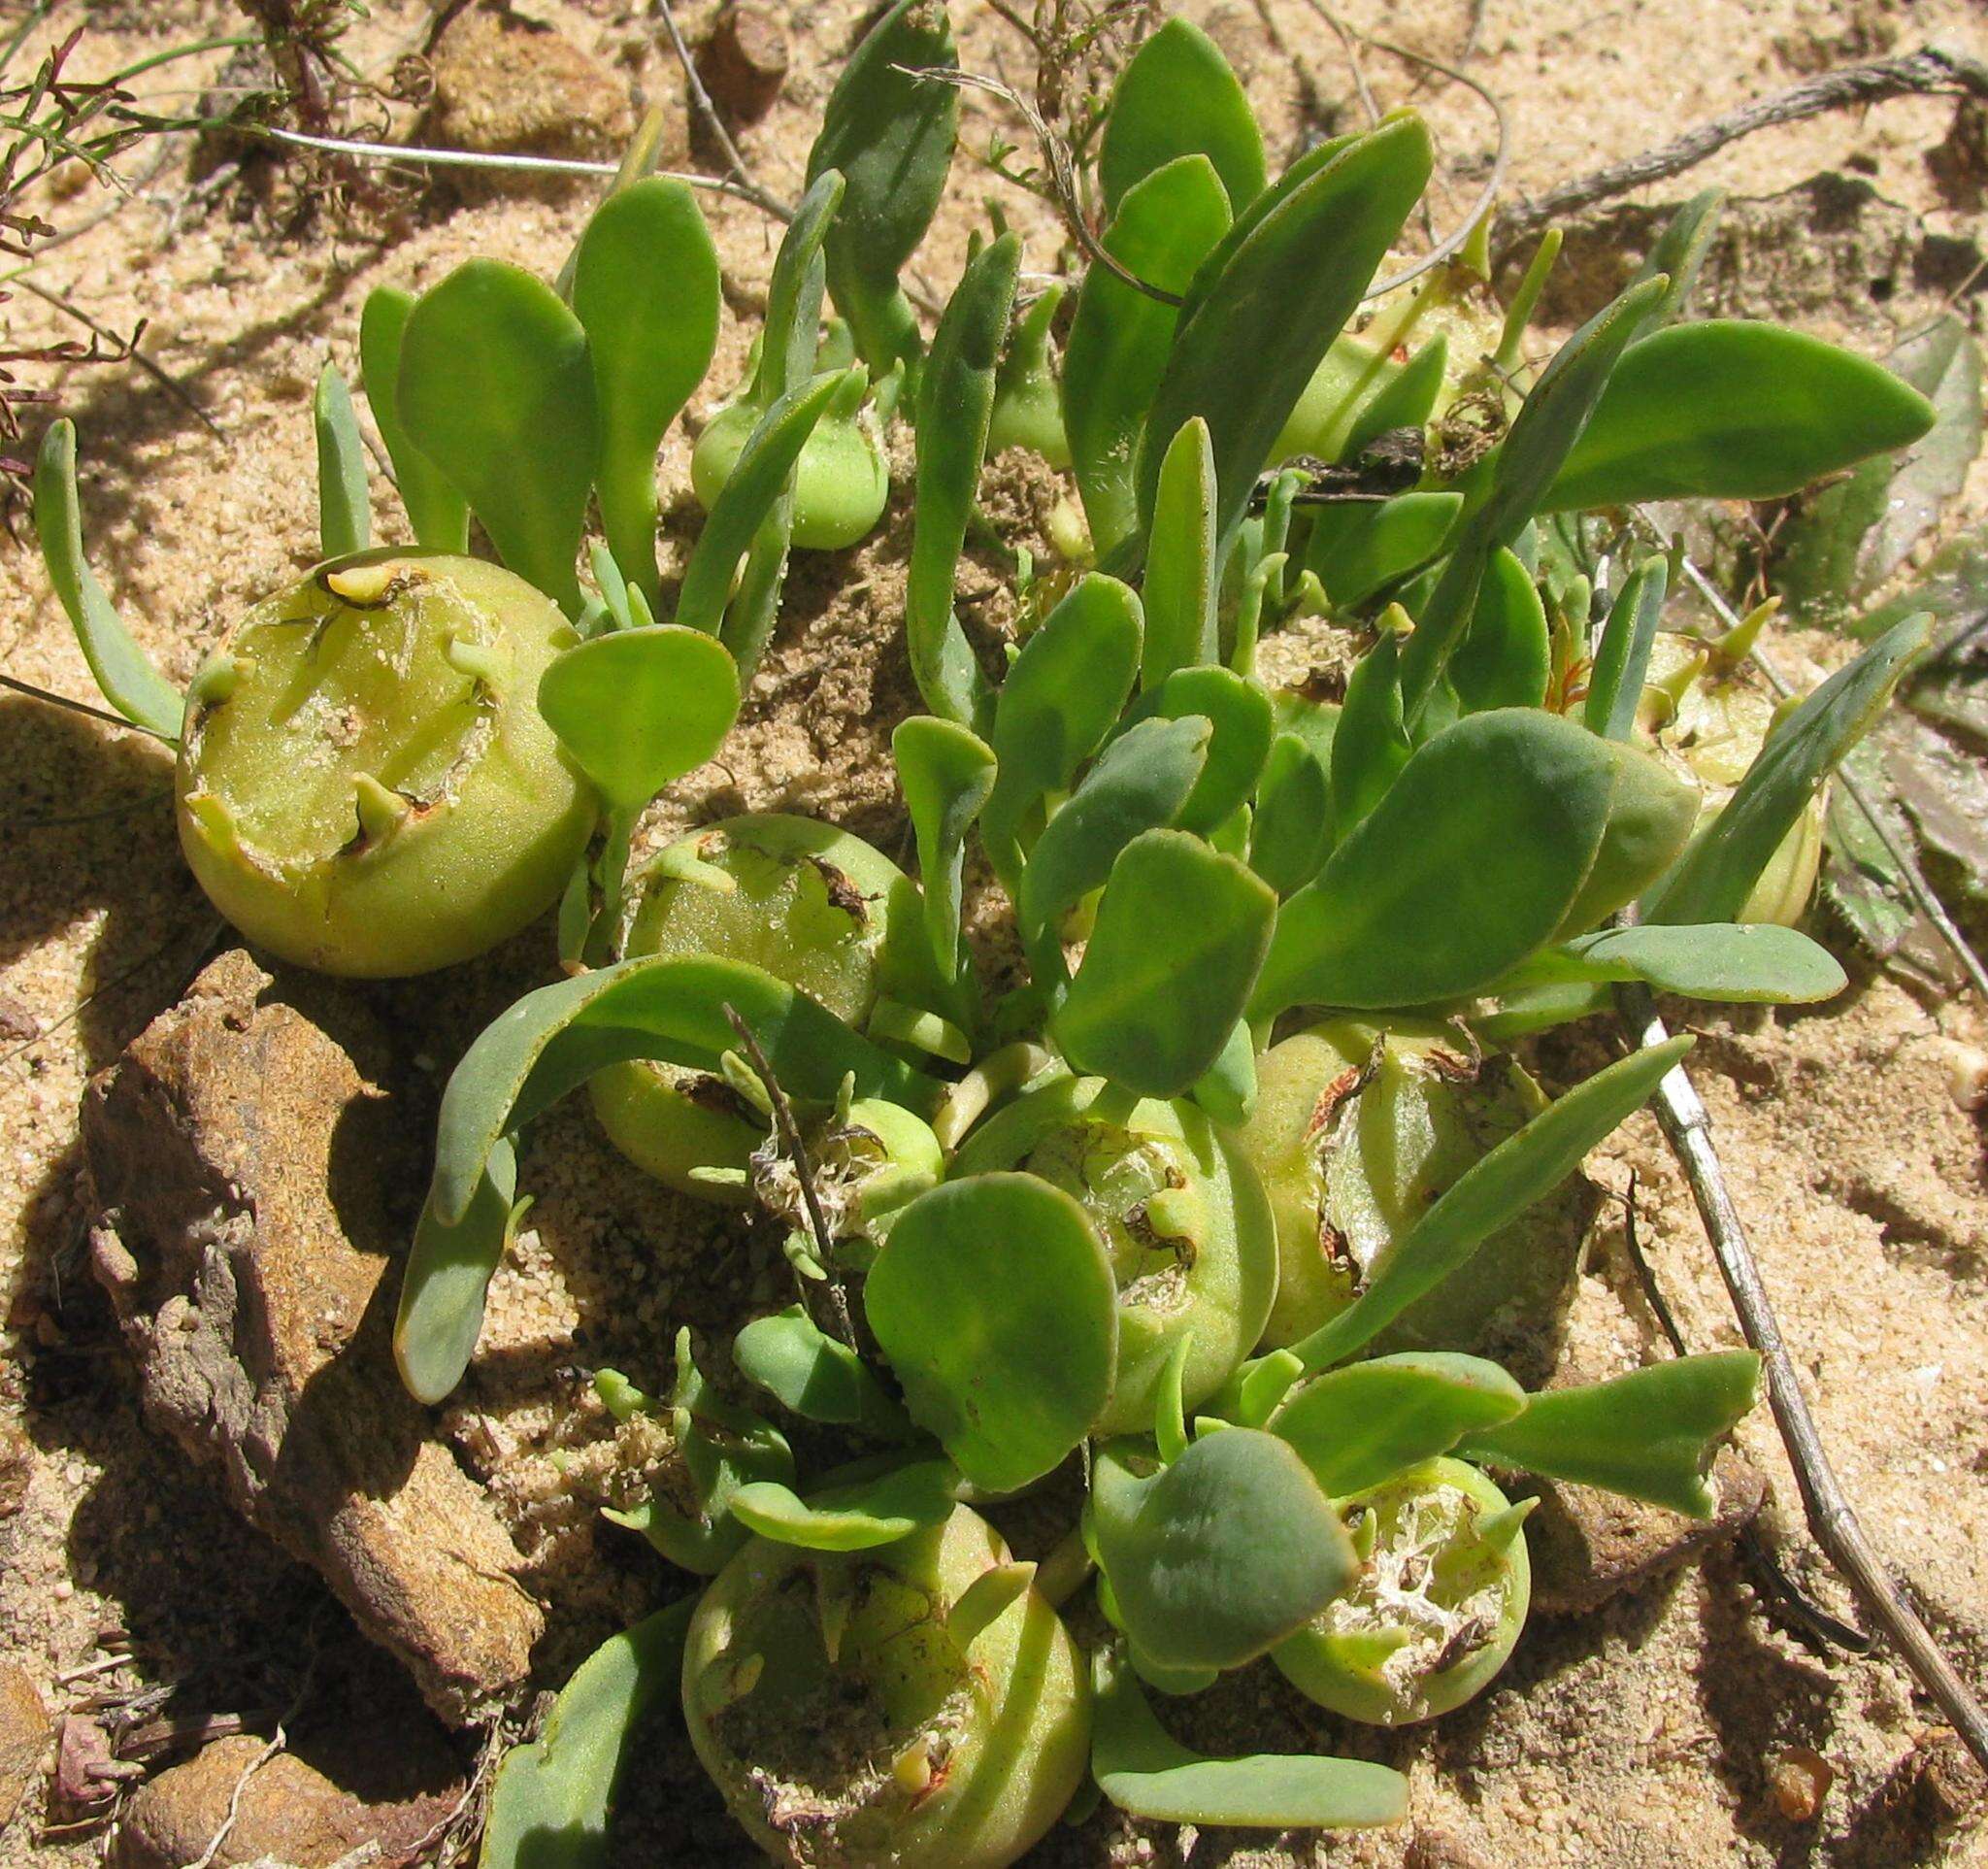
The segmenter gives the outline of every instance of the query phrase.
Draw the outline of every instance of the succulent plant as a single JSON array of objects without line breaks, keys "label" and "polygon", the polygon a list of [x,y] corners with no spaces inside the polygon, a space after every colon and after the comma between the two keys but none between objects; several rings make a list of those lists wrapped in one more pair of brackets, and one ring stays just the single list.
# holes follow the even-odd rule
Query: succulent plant
[{"label": "succulent plant", "polygon": [[[1109,254],[1078,285],[1056,398],[1099,568],[1058,579],[1024,640],[985,655],[954,608],[958,569],[989,442],[1043,415],[1049,317],[1013,318],[1021,242],[1004,230],[975,248],[927,345],[895,280],[938,196],[953,134],[944,8],[907,0],[872,29],[837,86],[812,173],[848,178],[815,264],[872,371],[904,369],[917,450],[905,651],[927,709],[892,741],[919,881],[843,833],[776,818],[730,820],[667,851],[630,885],[610,861],[571,977],[525,996],[468,1050],[449,1081],[394,1340],[409,1389],[439,1401],[470,1363],[487,1285],[517,1217],[516,1138],[555,1099],[607,1073],[615,1138],[680,1186],[756,1196],[786,1234],[798,1303],[739,1332],[738,1375],[855,1462],[807,1481],[772,1419],[711,1405],[684,1350],[676,1399],[641,1430],[680,1451],[649,1534],[712,1583],[689,1618],[683,1703],[700,1754],[748,1832],[783,1860],[1012,1861],[1073,1789],[1083,1746],[1102,1793],[1136,1817],[1278,1827],[1397,1821],[1407,1785],[1381,1766],[1311,1756],[1200,1757],[1164,1732],[1143,1687],[1186,1694],[1265,1654],[1323,1705],[1383,1724],[1436,1716],[1484,1686],[1518,1640],[1527,1601],[1523,1515],[1489,1474],[1554,1476],[1705,1516],[1711,1451],[1755,1401],[1755,1356],[1683,1356],[1595,1385],[1530,1391],[1479,1350],[1487,1318],[1518,1356],[1561,1305],[1581,1206],[1569,1177],[1679,1063],[1689,1039],[1632,1051],[1549,1101],[1504,1049],[1521,1035],[1605,1010],[1625,982],[1706,1001],[1815,1002],[1845,984],[1830,953],[1789,925],[1742,918],[1770,865],[1925,635],[1905,620],[1782,716],[1713,812],[1636,729],[1652,679],[1668,568],[1628,551],[1624,511],[1646,499],[1772,497],[1924,430],[1924,399],[1860,358],[1764,324],[1678,321],[1700,215],[1649,270],[1532,372],[1519,359],[1552,242],[1503,317],[1489,369],[1490,316],[1475,247],[1344,339],[1431,173],[1429,133],[1408,113],[1306,152],[1273,182],[1239,84],[1204,35],[1172,22],[1124,70],[1097,157]],[[847,373],[778,391],[711,508],[724,577],[691,559],[677,615],[708,621],[763,598],[727,503],[792,471],[811,411],[857,392]],[[1342,700],[1273,690],[1258,675],[1260,638],[1317,610],[1353,654]],[[974,836],[1011,913],[1028,978],[996,993],[961,939],[967,847]],[[543,1749],[498,1785],[502,1836],[531,1808],[594,1810],[613,1746],[556,1772]],[[977,1516],[1057,1477],[1083,1495],[1065,1535],[1031,1571]],[[1080,1667],[1059,1611],[1090,1583],[1110,1634]],[[1020,1691],[1031,1708],[992,1736],[980,1717]],[[691,1092],[723,1086],[723,1123]]]}]

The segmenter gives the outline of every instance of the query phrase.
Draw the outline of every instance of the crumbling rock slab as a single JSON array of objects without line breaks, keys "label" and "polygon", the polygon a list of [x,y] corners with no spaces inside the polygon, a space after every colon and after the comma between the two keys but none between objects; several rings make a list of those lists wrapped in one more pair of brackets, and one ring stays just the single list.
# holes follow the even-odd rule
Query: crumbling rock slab
[{"label": "crumbling rock slab", "polygon": [[323,982],[282,992],[245,952],[222,955],[88,1087],[82,1125],[93,1198],[92,1261],[141,1368],[146,1413],[197,1461],[217,1471],[228,1497],[252,1522],[322,1575],[368,1634],[403,1660],[438,1715],[461,1724],[507,1696],[524,1677],[544,1615],[514,1578],[520,1559],[509,1535],[397,1381],[389,1341],[408,1190],[424,1185],[423,1123],[375,1085],[388,1075],[384,1037],[361,1007]]}]

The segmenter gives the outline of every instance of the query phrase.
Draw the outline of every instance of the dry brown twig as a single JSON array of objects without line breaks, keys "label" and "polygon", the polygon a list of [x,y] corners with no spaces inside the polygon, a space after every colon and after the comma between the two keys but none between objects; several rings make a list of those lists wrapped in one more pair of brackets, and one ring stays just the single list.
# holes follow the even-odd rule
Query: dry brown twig
[{"label": "dry brown twig", "polygon": [[1908,95],[1970,95],[1988,98],[1988,66],[1958,52],[1930,46],[1908,54],[1834,71],[1710,119],[1670,143],[1559,185],[1531,200],[1513,204],[1501,214],[1501,235],[1513,240],[1597,202],[1682,173],[1736,141],[1763,129],[1840,109],[1872,105]]}]

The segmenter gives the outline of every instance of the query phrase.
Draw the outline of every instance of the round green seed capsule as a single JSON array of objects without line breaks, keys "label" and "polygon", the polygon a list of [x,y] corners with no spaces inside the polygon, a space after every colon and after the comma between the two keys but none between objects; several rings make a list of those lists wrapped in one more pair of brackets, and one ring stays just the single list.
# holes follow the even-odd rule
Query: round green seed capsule
[{"label": "round green seed capsule", "polygon": [[688,1629],[682,1693],[692,1744],[739,1822],[776,1861],[795,1865],[864,1865],[894,1869],[1003,1869],[1044,1835],[1074,1794],[1088,1764],[1089,1702],[1086,1670],[1061,1620],[991,1525],[962,1506],[942,1524],[872,1551],[820,1552],[754,1538],[712,1582]]},{"label": "round green seed capsule", "polygon": [[1350,1718],[1390,1727],[1450,1712],[1479,1692],[1505,1665],[1522,1630],[1530,1601],[1530,1566],[1523,1531],[1524,1508],[1514,1509],[1491,1480],[1464,1462],[1441,1457],[1339,1504],[1363,1564],[1359,1580],[1313,1621],[1272,1652],[1276,1668],[1314,1703]]},{"label": "round green seed capsule", "polygon": [[578,638],[556,605],[508,570],[462,556],[385,551],[334,562],[255,606],[193,682],[176,778],[178,824],[188,864],[215,906],[250,940],[296,963],[334,974],[376,977],[416,974],[473,957],[520,929],[552,905],[583,849],[598,808],[594,792],[567,761],[535,701],[542,670]]},{"label": "round green seed capsule", "polygon": [[1189,1409],[1214,1391],[1256,1346],[1276,1291],[1277,1252],[1270,1207],[1256,1174],[1238,1149],[1190,1101],[1124,1100],[1101,1079],[1062,1078],[1025,1094],[968,1135],[952,1164],[953,1179],[1014,1168],[1033,1173],[1076,1197],[1101,1232],[1119,1286],[1119,1351],[1114,1391],[1096,1430],[1100,1435],[1151,1432],[1158,1384],[1178,1340],[1192,1335],[1182,1374],[1182,1400]]},{"label": "round green seed capsule", "polygon": [[[659,853],[632,883],[634,908],[622,945],[624,955],[711,953],[758,966],[804,991],[851,1025],[861,1026],[883,990],[907,933],[921,928],[914,887],[895,864],[858,837],[813,819],[777,813],[723,819]],[[749,1160],[768,1133],[768,1119],[727,1082],[662,1063],[613,1065],[589,1081],[595,1110],[611,1138],[631,1160],[671,1186],[709,1198],[743,1203],[750,1198]]]},{"label": "round green seed capsule", "polygon": [[[866,409],[845,407],[840,396],[826,410],[803,448],[795,469],[792,544],[801,549],[830,551],[851,548],[871,533],[881,517],[889,493],[889,471],[876,416]],[[739,456],[765,411],[748,396],[726,406],[707,424],[692,453],[692,485],[700,502],[709,513],[732,474]]]},{"label": "round green seed capsule", "polygon": [[[1325,1022],[1276,1045],[1258,1059],[1258,1098],[1237,1141],[1261,1177],[1275,1216],[1281,1273],[1264,1342],[1276,1347],[1299,1342],[1350,1304],[1401,1236],[1464,1172],[1545,1107],[1541,1089],[1512,1058],[1464,1056],[1454,1030],[1429,1023],[1399,1022],[1385,1030],[1347,1018]],[[1577,1177],[1487,1240],[1464,1265],[1405,1312],[1376,1342],[1383,1350],[1447,1349],[1538,1364],[1564,1318],[1592,1205],[1592,1190]]]}]

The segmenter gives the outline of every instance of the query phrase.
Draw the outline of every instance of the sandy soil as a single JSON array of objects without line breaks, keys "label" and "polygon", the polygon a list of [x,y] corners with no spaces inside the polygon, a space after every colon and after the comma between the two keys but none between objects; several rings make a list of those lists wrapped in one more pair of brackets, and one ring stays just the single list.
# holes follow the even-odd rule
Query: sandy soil
[{"label": "sandy soil", "polygon": [[[9,696],[0,699],[0,768],[15,775],[17,822],[115,808],[93,821],[14,831],[0,846],[0,1252],[11,1355],[0,1373],[0,1475],[22,1502],[0,1521],[0,1654],[23,1664],[54,1712],[102,1687],[174,1684],[176,1712],[253,1712],[289,1703],[307,1647],[351,1648],[316,1583],[238,1523],[140,1423],[128,1370],[82,1267],[76,1111],[83,1081],[181,989],[220,935],[175,851],[156,748]],[[1417,1824],[1405,1835],[1315,1843],[1141,1831],[1106,1814],[1044,1846],[1043,1862],[1687,1865],[1988,1863],[1988,1838],[1965,1825],[1936,1834],[1929,1712],[1893,1660],[1818,1654],[1777,1625],[1726,1553],[1595,1618],[1534,1626],[1497,1688],[1433,1731],[1382,1743],[1305,1711],[1265,1667],[1235,1677],[1194,1710],[1192,1731],[1216,1748],[1322,1746],[1391,1757],[1412,1770]],[[1821,1016],[1706,1021],[1697,1066],[1740,1203],[1844,1481],[1938,1633],[1975,1682],[1988,1681],[1988,1159],[1978,1100],[1988,1028],[1976,1008],[1928,1006],[1874,981]],[[109,326],[150,318],[146,348],[220,432],[135,368],[77,373],[63,395],[83,433],[84,503],[99,573],[167,674],[182,681],[248,601],[315,556],[308,389],[326,353],[351,370],[359,303],[376,283],[423,286],[472,251],[555,269],[585,212],[584,197],[437,196],[388,217],[284,230],[226,190],[189,207],[179,156],[137,202],[50,257],[44,277]],[[495,1291],[485,1356],[448,1426],[517,1527],[553,1616],[542,1671],[554,1684],[593,1640],[679,1586],[657,1558],[567,1500],[547,1453],[591,1430],[571,1420],[575,1368],[613,1361],[652,1384],[678,1322],[713,1336],[779,1298],[768,1252],[621,1165],[575,1107],[540,1126],[523,1170],[542,1204]],[[1943,39],[1988,50],[1988,19],[1962,0],[1830,5],[1819,0],[1360,1],[1349,20],[1453,62],[1481,14],[1471,69],[1506,105],[1514,191],[1530,192],[1826,66]],[[649,840],[725,811],[772,806],[821,813],[894,850],[905,835],[882,757],[889,728],[911,705],[896,631],[908,527],[902,511],[868,548],[798,567],[779,640],[721,761],[651,817]],[[1945,233],[1970,232],[1926,162],[1953,117],[1949,101],[1915,99],[1759,135],[1653,198],[1719,181],[1759,195],[1847,166]],[[1194,7],[1233,55],[1282,145],[1359,112],[1342,49],[1316,13],[1290,0]],[[1679,1178],[1649,1123],[1638,1121],[1595,1166],[1611,1190],[1639,1178],[1642,1241],[1695,1348],[1734,1342],[1732,1320]],[[471,1031],[552,958],[544,930],[435,988],[382,989],[381,1003],[438,1079]],[[745,148],[769,185],[795,193],[812,122],[856,8],[793,6],[793,80]],[[743,1852],[679,1741],[660,1731],[627,1861],[725,1861]],[[91,685],[32,551],[0,546],[0,668],[80,698]],[[1575,1348],[1588,1361],[1630,1363],[1657,1343],[1610,1208],[1583,1283]],[[1426,101],[1451,169],[1438,216],[1475,187],[1492,139],[1485,106],[1372,50],[1362,59],[1381,102]],[[735,291],[703,415],[737,377],[773,241],[753,210],[714,197],[706,206]],[[643,7],[527,4],[655,97],[681,90]],[[219,0],[101,8],[104,57],[235,27]],[[1764,1414],[1740,1437],[1773,1478],[1771,1541],[1817,1597],[1849,1610],[1801,1528],[1793,1488]],[[96,1834],[44,1834],[39,1790],[0,1840],[0,1865],[95,1861]],[[1781,1817],[1771,1786],[1777,1762],[1806,1747],[1836,1775],[1813,1821]],[[417,36],[419,9],[381,0],[351,45],[381,69]],[[920,267],[941,287],[954,276],[980,190],[960,187]],[[1019,40],[965,5],[967,63],[1025,75]],[[1036,203],[1003,191],[1038,270],[1056,266],[1060,238]],[[375,1668],[376,1717],[412,1734],[426,1717]],[[64,1683],[121,1629],[134,1647],[123,1670]],[[20,300],[3,314],[17,332],[54,330],[54,316]],[[1037,510],[1041,483],[1011,472],[999,497]],[[1817,322],[1869,332],[1869,304]],[[675,437],[664,463],[681,484],[688,443]],[[1882,314],[1902,326],[1925,309],[1901,297]],[[1543,1059],[1549,1076],[1584,1061],[1565,1047]]]}]

